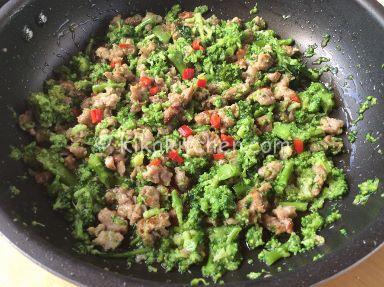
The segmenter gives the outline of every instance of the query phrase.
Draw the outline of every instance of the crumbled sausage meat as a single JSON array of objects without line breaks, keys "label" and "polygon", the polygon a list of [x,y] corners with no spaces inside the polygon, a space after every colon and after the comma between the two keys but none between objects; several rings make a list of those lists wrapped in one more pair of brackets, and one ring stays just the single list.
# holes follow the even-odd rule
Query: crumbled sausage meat
[{"label": "crumbled sausage meat", "polygon": [[282,165],[280,161],[274,160],[276,161],[272,161],[259,168],[258,173],[261,176],[266,180],[271,180],[275,179],[278,174],[281,170],[282,169]]},{"label": "crumbled sausage meat", "polygon": [[169,171],[167,167],[160,165],[157,166],[153,165],[148,165],[143,173],[143,178],[152,182],[152,183],[159,184],[166,186],[170,186],[171,180],[173,176],[173,173]]},{"label": "crumbled sausage meat", "polygon": [[333,135],[338,135],[342,133],[342,129],[344,125],[344,122],[341,120],[333,118],[327,117],[325,117],[320,120],[320,126],[323,131],[328,134]]},{"label": "crumbled sausage meat", "polygon": [[155,241],[160,238],[168,235],[167,227],[171,226],[169,214],[165,212],[158,213],[159,214],[146,219],[141,219],[137,224],[137,232],[142,239],[145,245],[149,245],[150,246],[154,245]]}]

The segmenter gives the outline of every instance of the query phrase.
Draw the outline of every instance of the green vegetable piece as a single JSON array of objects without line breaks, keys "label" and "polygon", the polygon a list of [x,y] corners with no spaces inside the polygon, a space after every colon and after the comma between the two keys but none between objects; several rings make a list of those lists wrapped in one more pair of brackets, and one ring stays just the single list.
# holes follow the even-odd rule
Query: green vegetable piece
[{"label": "green vegetable piece", "polygon": [[290,253],[284,249],[282,247],[281,249],[268,251],[265,251],[264,255],[265,261],[265,263],[269,266],[270,266],[277,261],[282,258],[289,257],[290,255]]},{"label": "green vegetable piece", "polygon": [[263,227],[259,225],[255,225],[257,226],[253,226],[249,229],[248,230],[246,234],[246,242],[248,247],[253,250],[254,249],[265,244],[264,243],[262,236],[263,236]]},{"label": "green vegetable piece", "polygon": [[182,225],[183,221],[183,205],[182,200],[179,196],[177,190],[173,190],[172,193],[172,207],[175,211],[178,221],[179,225]]},{"label": "green vegetable piece", "polygon": [[125,85],[125,83],[115,83],[108,81],[110,82],[98,84],[92,86],[92,92],[96,94],[99,93],[103,92],[107,87],[113,88],[117,88],[124,89]]},{"label": "green vegetable piece", "polygon": [[186,68],[186,65],[183,60],[183,54],[180,52],[176,50],[172,50],[168,52],[168,58],[176,68],[181,75]]},{"label": "green vegetable piece", "polygon": [[333,95],[330,91],[328,91],[322,83],[311,83],[311,85],[303,92],[299,94],[299,96],[302,102],[302,109],[307,112],[312,113],[317,113],[322,111],[328,114],[332,110],[335,104],[334,102]]},{"label": "green vegetable piece", "polygon": [[327,46],[331,38],[332,37],[328,34],[325,34],[323,37],[323,39],[321,43],[321,47],[323,48]]},{"label": "green vegetable piece", "polygon": [[50,153],[48,150],[44,149],[40,149],[36,156],[37,161],[41,163],[45,169],[49,171],[56,176],[59,177],[62,182],[69,186],[72,186],[76,184],[76,178],[65,166],[60,160],[60,159],[56,154]]},{"label": "green vegetable piece", "polygon": [[165,44],[168,43],[171,37],[171,33],[166,30],[165,30],[164,26],[160,25],[156,26],[152,29],[153,34],[156,35],[156,36],[161,42]]},{"label": "green vegetable piece", "polygon": [[110,171],[106,169],[104,164],[102,160],[99,156],[95,154],[91,154],[89,157],[88,162],[89,167],[97,174],[98,178],[102,184],[103,183],[106,187],[112,187],[115,183],[115,179],[113,175]]},{"label": "green vegetable piece", "polygon": [[296,207],[294,208],[298,211],[306,211],[308,206],[308,203],[306,202],[280,202],[279,204],[282,206],[291,206]]},{"label": "green vegetable piece", "polygon": [[294,169],[294,162],[293,160],[289,160],[287,161],[286,161],[282,170],[281,171],[278,175],[274,183],[274,187],[275,189],[278,194],[283,194],[284,190],[287,186],[290,178],[293,173]]},{"label": "green vegetable piece", "polygon": [[130,161],[132,167],[138,167],[142,165],[143,165],[144,157],[145,157],[144,152],[138,152],[138,153],[134,155],[131,159],[131,163]]},{"label": "green vegetable piece", "polygon": [[219,181],[223,181],[240,175],[240,170],[238,166],[238,165],[229,164],[220,165],[217,171],[216,177]]},{"label": "green vegetable piece", "polygon": [[363,182],[358,185],[359,190],[359,194],[355,196],[355,198],[353,202],[353,204],[358,205],[362,205],[366,204],[370,196],[375,193],[378,189],[379,184],[379,180],[380,179],[377,178],[373,179],[369,179]]}]

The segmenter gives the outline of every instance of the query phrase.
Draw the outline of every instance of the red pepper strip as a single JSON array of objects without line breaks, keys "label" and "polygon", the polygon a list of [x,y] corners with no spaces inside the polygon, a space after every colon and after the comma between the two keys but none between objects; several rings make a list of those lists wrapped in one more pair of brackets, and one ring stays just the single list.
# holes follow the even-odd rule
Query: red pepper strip
[{"label": "red pepper strip", "polygon": [[130,48],[132,47],[132,45],[127,43],[121,43],[120,42],[119,47],[123,49]]},{"label": "red pepper strip", "polygon": [[213,154],[213,158],[214,160],[218,160],[225,159],[225,155],[222,153],[216,153],[218,154]]},{"label": "red pepper strip", "polygon": [[203,46],[201,46],[200,41],[198,38],[196,41],[195,39],[192,43],[192,45],[191,45],[194,50],[199,50],[203,51],[205,50]]},{"label": "red pepper strip", "polygon": [[187,137],[193,134],[193,130],[187,125],[182,125],[178,130],[181,136],[188,138]]},{"label": "red pepper strip", "polygon": [[103,110],[99,109],[93,109],[89,112],[91,113],[91,118],[92,124],[96,124],[102,121],[103,117]]},{"label": "red pepper strip", "polygon": [[234,145],[235,140],[234,139],[233,137],[228,135],[222,134],[221,133],[220,137],[223,143],[224,142],[225,142],[228,148],[232,148]]},{"label": "red pepper strip", "polygon": [[296,152],[297,153],[299,154],[303,152],[304,150],[304,142],[300,139],[294,139],[293,142],[294,148]]},{"label": "red pepper strip", "polygon": [[221,120],[220,116],[217,114],[212,114],[210,118],[210,120],[211,126],[217,129],[219,129],[220,128]]},{"label": "red pepper strip", "polygon": [[300,103],[301,103],[301,101],[297,94],[294,94],[290,96],[290,99],[295,102]]},{"label": "red pepper strip", "polygon": [[161,165],[162,161],[160,158],[155,158],[157,159],[154,159],[148,164],[152,166],[157,166]]},{"label": "red pepper strip", "polygon": [[207,80],[205,79],[198,79],[197,84],[198,87],[201,88],[205,88],[207,83]]},{"label": "red pepper strip", "polygon": [[140,83],[142,86],[149,87],[152,83],[152,79],[151,79],[148,77],[144,76],[140,78]]},{"label": "red pepper strip", "polygon": [[157,94],[159,90],[160,89],[156,86],[154,86],[150,88],[149,92],[151,96],[153,96]]},{"label": "red pepper strip", "polygon": [[192,68],[187,68],[185,69],[184,70],[182,75],[182,79],[185,80],[189,80],[193,79],[195,70]]},{"label": "red pepper strip", "polygon": [[168,156],[172,161],[178,163],[178,164],[182,164],[184,161],[184,159],[180,156],[176,150],[171,150],[170,152],[169,150]]}]

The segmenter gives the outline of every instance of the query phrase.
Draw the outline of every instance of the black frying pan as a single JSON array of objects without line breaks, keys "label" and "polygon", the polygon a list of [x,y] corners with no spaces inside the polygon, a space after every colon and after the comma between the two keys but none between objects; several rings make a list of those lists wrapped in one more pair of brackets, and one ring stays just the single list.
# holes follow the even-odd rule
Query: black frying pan
[{"label": "black frying pan", "polygon": [[[31,180],[26,180],[18,177],[26,173],[26,167],[8,157],[10,145],[18,145],[29,140],[17,127],[12,109],[19,113],[24,110],[26,97],[30,92],[40,90],[44,81],[55,67],[68,60],[71,55],[84,47],[89,37],[103,33],[109,20],[118,13],[126,15],[149,10],[161,14],[176,1],[124,0],[11,0],[0,9],[0,151],[0,230],[21,250],[48,269],[72,281],[89,286],[150,286],[187,284],[193,277],[200,276],[196,268],[191,274],[165,273],[148,273],[144,265],[135,265],[129,270],[123,260],[110,260],[89,256],[80,256],[73,251],[73,242],[67,224],[61,215],[52,211],[48,199],[43,190]],[[339,112],[350,126],[351,118],[356,118],[359,103],[368,95],[378,96],[378,104],[366,113],[364,121],[358,124],[359,139],[352,145],[345,143],[349,151],[337,162],[347,170],[350,194],[339,203],[343,216],[333,229],[322,231],[327,240],[325,245],[311,252],[282,261],[271,268],[272,277],[251,281],[246,279],[246,274],[251,271],[259,271],[263,266],[257,262],[253,267],[245,264],[239,270],[224,277],[229,286],[249,286],[257,284],[264,286],[301,286],[313,284],[331,276],[356,262],[378,247],[384,241],[384,199],[380,197],[381,191],[372,197],[365,208],[350,204],[357,192],[357,183],[376,176],[383,179],[384,159],[377,151],[384,142],[382,135],[376,144],[366,143],[363,138],[366,132],[383,132],[384,97],[384,71],[381,66],[384,62],[384,9],[374,0],[305,0],[297,1],[275,0],[258,0],[260,15],[266,19],[270,27],[282,36],[295,38],[303,51],[308,44],[320,43],[325,32],[333,36],[325,49],[317,49],[318,55],[330,57],[339,71],[337,75],[326,75],[323,80],[330,83],[339,97]],[[249,17],[249,9],[254,6],[255,1],[203,1],[183,0],[183,8],[190,9],[197,5],[208,4],[217,16],[227,18],[238,16],[244,18]],[[22,30],[25,25],[35,33],[29,42],[24,40]],[[49,19],[43,26],[38,24],[36,19],[41,10]],[[12,184],[22,190],[20,195],[12,198],[9,188]],[[318,252],[325,253],[325,257],[315,262],[311,260]],[[339,233],[339,228],[345,228],[349,234],[346,238]],[[31,225],[32,221],[42,222],[46,227]],[[288,19],[283,19],[282,15],[290,15]],[[280,265],[283,271],[276,272]]]}]

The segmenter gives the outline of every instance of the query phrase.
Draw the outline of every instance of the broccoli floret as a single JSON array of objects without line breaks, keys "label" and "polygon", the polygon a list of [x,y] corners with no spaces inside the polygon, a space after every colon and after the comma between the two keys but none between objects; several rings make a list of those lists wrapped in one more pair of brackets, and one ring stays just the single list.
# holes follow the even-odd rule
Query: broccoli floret
[{"label": "broccoli floret", "polygon": [[339,210],[335,210],[333,211],[328,215],[327,216],[325,219],[325,223],[328,225],[329,225],[333,223],[341,218],[341,214]]},{"label": "broccoli floret", "polygon": [[28,101],[34,111],[40,125],[45,128],[48,128],[57,124],[65,123],[70,122],[75,119],[71,110],[71,106],[72,105],[68,104],[68,99],[64,92],[63,88],[59,85],[54,85],[48,89],[48,93],[44,93],[40,92],[36,93],[32,93],[28,99]]},{"label": "broccoli floret", "polygon": [[262,236],[263,234],[263,227],[259,225],[255,225],[257,226],[253,226],[249,229],[248,230],[246,234],[246,242],[248,247],[253,250],[254,249],[265,244],[264,243]]},{"label": "broccoli floret", "polygon": [[211,186],[207,186],[204,190],[204,196],[200,199],[201,210],[205,213],[211,218],[215,219],[219,217],[225,218],[229,218],[236,206],[234,193],[226,186],[221,186],[217,187]]},{"label": "broccoli floret", "polygon": [[202,272],[205,277],[210,277],[216,282],[223,275],[226,270],[232,271],[237,269],[241,262],[241,255],[239,251],[238,242],[238,236],[241,231],[241,227],[237,226],[223,226],[219,227],[216,227],[209,229],[209,247],[210,251],[208,261],[206,265],[202,267]]},{"label": "broccoli floret", "polygon": [[123,19],[119,19],[109,26],[109,31],[107,34],[107,39],[108,43],[112,44],[115,43],[120,43],[121,39],[125,37],[134,37],[135,35],[135,28],[132,26],[128,24],[124,23]]},{"label": "broccoli floret", "polygon": [[51,134],[49,140],[51,144],[50,148],[51,150],[59,152],[64,149],[67,145],[67,139],[65,135],[63,134]]},{"label": "broccoli floret", "polygon": [[72,58],[70,63],[74,68],[82,76],[86,75],[90,70],[91,66],[91,62],[90,57],[81,53]]},{"label": "broccoli floret", "polygon": [[77,90],[87,92],[91,91],[92,85],[93,85],[91,81],[87,80],[82,80],[75,82],[74,85]]},{"label": "broccoli floret", "polygon": [[111,68],[108,64],[104,63],[95,63],[91,68],[91,72],[89,76],[91,81],[95,83],[96,82],[104,77],[104,73],[111,70]]},{"label": "broccoli floret", "polygon": [[333,94],[325,88],[324,84],[316,82],[318,83],[313,83],[303,92],[299,94],[300,99],[302,103],[302,109],[307,113],[316,113],[323,112],[327,114],[331,111],[334,106]]},{"label": "broccoli floret", "polygon": [[162,105],[159,103],[153,103],[146,107],[142,107],[143,114],[139,121],[138,120],[139,125],[148,126],[152,128],[153,130],[157,130],[157,128],[163,126],[163,121],[164,115]]},{"label": "broccoli floret", "polygon": [[58,154],[51,152],[45,149],[40,149],[36,154],[36,158],[37,160],[44,168],[45,169],[49,171],[57,177],[58,177],[60,181],[69,186],[72,186],[76,184],[76,178],[73,173],[72,173],[66,168]]},{"label": "broccoli floret", "polygon": [[181,8],[180,4],[177,4],[173,6],[172,7],[168,12],[165,17],[165,20],[168,22],[174,22],[178,17],[179,12],[180,14]]},{"label": "broccoli floret", "polygon": [[181,167],[184,171],[191,175],[195,175],[200,173],[202,171],[208,166],[209,162],[207,158],[201,157],[186,157],[182,166]]},{"label": "broccoli floret", "polygon": [[171,38],[171,33],[167,30],[166,29],[163,25],[157,25],[159,26],[155,26],[152,31],[153,33],[162,43],[167,44]]},{"label": "broccoli floret", "polygon": [[324,219],[323,218],[319,213],[315,212],[305,216],[301,219],[301,226],[302,224],[301,232],[303,236],[302,244],[303,244],[306,249],[310,249],[318,245],[320,245],[324,243],[324,239],[321,235],[317,235],[317,231],[322,227],[324,223]]}]

